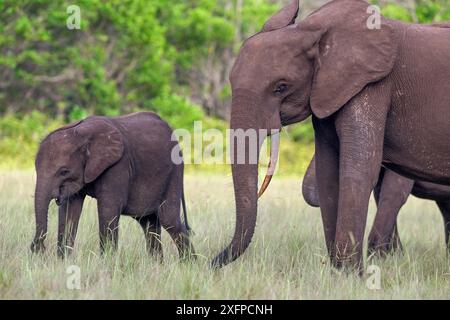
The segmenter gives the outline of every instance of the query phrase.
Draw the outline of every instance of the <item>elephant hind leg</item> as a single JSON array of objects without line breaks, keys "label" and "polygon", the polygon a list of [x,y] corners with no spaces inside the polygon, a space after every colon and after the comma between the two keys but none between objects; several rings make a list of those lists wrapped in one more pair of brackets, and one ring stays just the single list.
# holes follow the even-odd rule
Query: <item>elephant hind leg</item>
[{"label": "elephant hind leg", "polygon": [[161,224],[171,237],[176,245],[181,259],[184,260],[188,258],[194,257],[195,253],[193,246],[189,238],[189,233],[184,223],[183,224],[179,216],[180,212],[179,207],[180,203],[176,204],[176,202],[170,201],[166,201],[161,207],[159,212],[160,220]]},{"label": "elephant hind leg", "polygon": [[302,184],[302,194],[304,199],[307,204],[313,207],[320,207],[319,194],[316,178],[315,159],[315,155],[309,165],[304,177]]},{"label": "elephant hind leg", "polygon": [[183,173],[182,167],[177,167],[174,173],[173,173],[166,192],[166,200],[161,205],[158,212],[159,221],[164,228],[169,234],[175,243],[179,252],[180,257],[183,261],[189,258],[195,258],[195,251],[189,237],[189,233],[185,224],[182,222],[180,208],[181,210],[181,205]]},{"label": "elephant hind leg", "polygon": [[370,233],[368,243],[368,250],[369,254],[376,254],[382,256],[394,251],[403,249],[398,232],[397,223],[397,217],[401,208],[405,203],[414,185],[414,181],[403,177],[387,169],[382,169],[378,183],[374,190],[374,194],[377,205],[377,211],[373,227]]},{"label": "elephant hind leg", "polygon": [[142,217],[137,217],[135,218],[139,223],[143,229],[146,240],[147,245],[147,249],[150,254],[162,261],[163,255],[163,251],[161,241],[161,225],[157,214],[156,212],[149,215]]},{"label": "elephant hind leg", "polygon": [[447,248],[450,254],[450,201],[441,201],[436,203],[441,211],[444,220],[445,234],[445,239]]}]

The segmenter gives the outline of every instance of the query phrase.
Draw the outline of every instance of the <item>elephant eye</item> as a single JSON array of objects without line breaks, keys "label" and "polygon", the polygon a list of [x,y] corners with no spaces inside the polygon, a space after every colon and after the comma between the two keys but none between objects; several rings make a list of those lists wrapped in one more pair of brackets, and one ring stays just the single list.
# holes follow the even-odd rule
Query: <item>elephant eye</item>
[{"label": "elephant eye", "polygon": [[277,95],[283,94],[288,88],[288,85],[284,83],[280,83],[282,84],[278,84],[275,89],[274,92]]},{"label": "elephant eye", "polygon": [[60,176],[64,176],[63,177],[68,175],[70,172],[68,169],[64,168],[61,168],[59,172]]}]

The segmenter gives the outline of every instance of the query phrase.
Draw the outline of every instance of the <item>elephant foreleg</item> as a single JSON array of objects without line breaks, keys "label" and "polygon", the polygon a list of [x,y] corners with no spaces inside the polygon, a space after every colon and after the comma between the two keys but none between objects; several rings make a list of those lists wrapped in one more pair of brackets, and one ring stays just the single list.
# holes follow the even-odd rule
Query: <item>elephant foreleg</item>
[{"label": "elephant foreleg", "polygon": [[171,237],[175,243],[179,252],[180,258],[183,260],[190,258],[195,258],[195,253],[194,248],[190,240],[188,231],[185,224],[182,222],[180,213],[181,205],[181,186],[183,174],[182,168],[174,172],[168,187],[166,194],[167,194],[167,198],[160,207],[158,212],[158,216],[161,224]]},{"label": "elephant foreleg", "polygon": [[82,194],[73,197],[69,199],[66,203],[60,206],[58,210],[58,226],[57,253],[62,259],[66,254],[70,254],[73,250],[79,221],[85,197],[86,195]]},{"label": "elephant foreleg", "polygon": [[100,250],[103,255],[108,248],[109,248],[116,252],[118,246],[119,224],[120,215],[123,209],[121,205],[117,200],[113,200],[110,198],[105,199],[99,198],[98,203],[99,230],[100,242]]},{"label": "elephant foreleg", "polygon": [[378,84],[366,88],[346,105],[337,116],[335,121],[336,129],[339,139],[339,195],[334,252],[332,262],[338,268],[343,267],[357,270],[361,273],[363,265],[362,254],[364,236],[370,195],[378,180],[383,154],[384,135],[387,112],[389,104],[389,90]]}]

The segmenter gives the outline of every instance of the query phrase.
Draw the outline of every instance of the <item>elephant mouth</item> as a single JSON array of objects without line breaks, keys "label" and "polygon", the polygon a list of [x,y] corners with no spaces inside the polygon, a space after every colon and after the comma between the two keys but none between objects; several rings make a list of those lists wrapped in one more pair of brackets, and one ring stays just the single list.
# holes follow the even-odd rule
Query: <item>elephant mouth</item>
[{"label": "elephant mouth", "polygon": [[55,200],[55,201],[57,205],[58,206],[62,206],[63,204],[63,200],[59,197],[58,196]]},{"label": "elephant mouth", "polygon": [[59,196],[55,198],[55,202],[57,206],[61,206],[65,205],[68,201],[70,197],[66,196]]},{"label": "elephant mouth", "polygon": [[65,205],[69,201],[75,196],[81,192],[82,192],[83,187],[75,183],[70,183],[72,184],[67,184],[64,188],[64,190],[59,190],[59,194],[55,195],[55,203],[59,206]]},{"label": "elephant mouth", "polygon": [[284,112],[280,112],[280,119],[282,127],[286,126],[295,122],[296,118],[298,118],[299,117],[295,115],[293,116],[287,116],[289,115],[282,113]]},{"label": "elephant mouth", "polygon": [[304,110],[299,114],[292,115],[288,115],[282,112],[280,112],[280,117],[281,123],[283,127],[286,126],[297,123],[301,122],[308,118],[311,114],[310,108]]}]

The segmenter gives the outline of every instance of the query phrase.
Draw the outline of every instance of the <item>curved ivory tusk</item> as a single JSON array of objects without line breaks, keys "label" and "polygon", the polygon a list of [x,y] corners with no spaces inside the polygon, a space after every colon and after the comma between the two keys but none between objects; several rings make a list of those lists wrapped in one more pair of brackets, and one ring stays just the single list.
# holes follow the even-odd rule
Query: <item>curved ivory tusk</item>
[{"label": "curved ivory tusk", "polygon": [[[262,184],[258,193],[258,198],[259,198],[263,195],[270,183],[273,176],[273,174],[271,174],[267,173]],[[269,161],[268,170],[269,171],[271,167],[272,161]]]},{"label": "curved ivory tusk", "polygon": [[268,166],[268,169],[265,177],[258,193],[258,198],[260,198],[264,193],[268,187],[270,183],[274,173],[278,157],[279,138],[278,134],[270,136],[272,137],[271,138],[270,159]]}]

